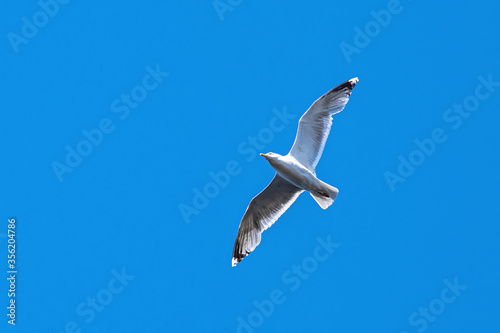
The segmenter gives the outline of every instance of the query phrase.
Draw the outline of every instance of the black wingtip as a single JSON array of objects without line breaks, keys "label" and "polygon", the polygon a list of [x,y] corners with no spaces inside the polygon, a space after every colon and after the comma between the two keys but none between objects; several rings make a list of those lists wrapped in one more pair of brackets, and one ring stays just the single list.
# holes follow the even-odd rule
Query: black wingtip
[{"label": "black wingtip", "polygon": [[331,90],[334,92],[340,91],[344,89],[348,89],[350,91],[353,89],[359,80],[358,77],[355,77],[340,84]]},{"label": "black wingtip", "polygon": [[347,81],[350,85],[350,89],[352,90],[359,81],[359,79],[360,78],[356,77],[354,78],[353,78]]},{"label": "black wingtip", "polygon": [[247,254],[238,254],[234,255],[233,253],[232,262],[232,267],[234,267],[244,259],[249,253],[248,251]]},{"label": "black wingtip", "polygon": [[[248,251],[243,251],[241,248],[241,244],[238,240],[238,238],[237,238],[233,249],[232,260],[232,267],[234,267],[246,257],[250,252]],[[246,252],[246,254],[244,253],[242,252]]]},{"label": "black wingtip", "polygon": [[331,93],[335,93],[341,91],[345,89],[348,89],[347,94],[350,95],[352,90],[355,87],[359,80],[357,77],[355,77],[351,79],[344,82],[343,82],[331,90],[330,91]]}]

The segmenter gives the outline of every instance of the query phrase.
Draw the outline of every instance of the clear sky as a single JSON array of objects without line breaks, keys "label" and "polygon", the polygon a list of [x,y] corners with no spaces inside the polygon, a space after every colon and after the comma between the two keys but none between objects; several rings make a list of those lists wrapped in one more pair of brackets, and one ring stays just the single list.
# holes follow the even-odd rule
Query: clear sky
[{"label": "clear sky", "polygon": [[[500,265],[498,185],[499,156],[500,86],[498,1],[451,3],[407,0],[278,2],[229,0],[107,3],[93,1],[33,0],[3,3],[0,20],[1,132],[0,148],[2,153],[0,239],[2,276],[0,326],[2,332],[404,332],[499,332],[498,312]],[[275,172],[258,153],[271,151],[286,154],[292,145],[300,116],[317,98],[337,84],[356,76],[360,79],[345,110],[335,116],[332,131],[317,170],[318,177],[341,190],[332,207],[323,211],[306,192],[264,235],[261,244],[235,268],[231,267],[232,248],[238,227],[249,201],[269,183]],[[7,295],[10,287],[7,271],[8,218],[16,220],[16,257],[15,298]],[[15,299],[15,327],[8,323],[7,308]]]}]

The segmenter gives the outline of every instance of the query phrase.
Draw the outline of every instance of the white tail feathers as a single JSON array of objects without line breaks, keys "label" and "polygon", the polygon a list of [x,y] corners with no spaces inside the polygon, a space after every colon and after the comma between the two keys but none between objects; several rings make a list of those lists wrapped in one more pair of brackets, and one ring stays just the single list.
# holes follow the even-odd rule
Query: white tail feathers
[{"label": "white tail feathers", "polygon": [[311,195],[314,199],[320,206],[322,209],[326,209],[330,206],[331,206],[336,197],[338,193],[338,189],[332,186],[321,181],[320,181],[322,188],[322,193],[320,192],[310,192]]}]

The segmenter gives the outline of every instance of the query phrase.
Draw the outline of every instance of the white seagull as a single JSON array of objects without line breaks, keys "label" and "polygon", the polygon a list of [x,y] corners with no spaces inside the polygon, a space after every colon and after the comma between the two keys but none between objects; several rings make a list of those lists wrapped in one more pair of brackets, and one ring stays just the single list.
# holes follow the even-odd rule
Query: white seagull
[{"label": "white seagull", "polygon": [[359,81],[357,77],[342,83],[329,91],[313,103],[300,119],[295,141],[289,153],[284,156],[274,153],[262,154],[276,171],[274,178],[266,188],[252,199],[240,223],[233,250],[232,259],[232,267],[236,266],[240,261],[257,247],[261,240],[261,233],[272,225],[292,204],[303,191],[308,191],[321,208],[326,209],[332,204],[338,193],[338,189],[320,180],[316,176],[315,169],[321,156],[332,125],[332,115],[341,112],[347,103],[352,90]]}]

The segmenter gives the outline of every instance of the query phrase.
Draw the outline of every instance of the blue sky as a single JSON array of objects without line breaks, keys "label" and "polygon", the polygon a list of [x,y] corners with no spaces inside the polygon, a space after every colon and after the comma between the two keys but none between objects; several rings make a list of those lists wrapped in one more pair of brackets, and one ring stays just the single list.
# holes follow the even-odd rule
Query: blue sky
[{"label": "blue sky", "polygon": [[[113,3],[44,0],[2,3],[0,48],[2,132],[1,219],[2,274],[7,275],[7,219],[16,219],[16,328],[7,322],[9,281],[1,283],[2,331],[33,332],[396,332],[498,331],[499,231],[498,219],[500,86],[498,3],[440,3],[424,1],[314,2],[277,3],[233,0],[155,3],[121,2],[119,8]],[[275,172],[257,152],[287,153],[293,142],[299,118],[316,98],[341,82],[356,76],[360,79],[345,110],[334,118],[333,128],[317,170],[318,177],[341,190],[336,202],[324,211],[306,193],[265,233],[258,248],[233,269],[230,260],[238,225],[250,200],[270,182]]]}]

